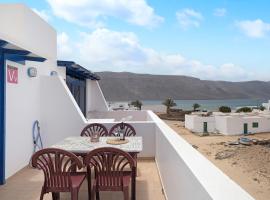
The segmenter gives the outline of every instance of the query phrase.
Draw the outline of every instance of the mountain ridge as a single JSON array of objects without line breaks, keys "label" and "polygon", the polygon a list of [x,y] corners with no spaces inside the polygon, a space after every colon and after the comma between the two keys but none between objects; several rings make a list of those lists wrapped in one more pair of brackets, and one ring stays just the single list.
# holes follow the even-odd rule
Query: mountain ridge
[{"label": "mountain ridge", "polygon": [[270,99],[270,82],[260,81],[257,80],[251,81],[238,82],[222,81],[202,80],[198,78],[180,75],[163,75],[143,74],[139,74],[128,72],[107,72],[96,72],[102,78],[99,82],[105,97],[109,101],[129,101],[137,99],[142,100],[163,100],[170,97],[171,98],[179,100],[184,99],[182,100],[221,99]]}]

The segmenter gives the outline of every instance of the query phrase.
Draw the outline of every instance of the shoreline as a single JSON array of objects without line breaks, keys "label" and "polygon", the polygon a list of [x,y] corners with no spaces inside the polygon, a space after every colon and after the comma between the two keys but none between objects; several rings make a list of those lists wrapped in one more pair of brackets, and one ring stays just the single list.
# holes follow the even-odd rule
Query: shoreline
[{"label": "shoreline", "polygon": [[[194,103],[197,103],[201,105],[200,109],[203,110],[213,111],[217,111],[220,106],[228,106],[232,108],[230,109],[236,109],[240,107],[246,107],[244,106],[251,107],[256,107],[262,105],[262,103],[266,102],[268,100],[262,99],[224,99],[218,100],[213,99],[209,100],[174,100],[177,105],[175,108],[184,110],[185,111],[191,110],[194,108],[192,107]],[[163,111],[163,107],[162,102],[165,100],[140,100],[143,104],[143,109],[149,109],[154,111],[155,112],[161,112]],[[120,103],[124,103],[128,104],[132,101],[108,101],[109,103],[114,104]]]}]

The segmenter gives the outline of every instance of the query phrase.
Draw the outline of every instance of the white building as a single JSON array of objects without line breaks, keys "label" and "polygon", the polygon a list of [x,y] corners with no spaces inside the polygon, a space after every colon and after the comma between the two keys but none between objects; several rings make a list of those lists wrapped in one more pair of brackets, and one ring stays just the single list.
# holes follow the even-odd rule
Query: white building
[{"label": "white building", "polygon": [[[94,122],[102,123],[109,129],[123,118],[133,116],[128,122],[135,128],[137,135],[143,137],[143,151],[138,155],[142,157],[151,157],[155,160],[165,197],[169,200],[184,200],[199,199],[210,200],[214,199],[221,200],[235,199],[242,200],[254,200],[251,196],[197,151],[151,111],[108,111],[108,107],[98,83],[99,78],[95,74],[73,62],[57,60],[56,39],[56,31],[29,8],[21,4],[0,4],[0,109],[0,185],[5,184],[6,180],[28,165],[33,152],[32,127],[35,120],[39,120],[44,149],[70,136],[79,136],[82,129],[88,124]],[[13,188],[11,193],[17,189]],[[91,113],[96,113],[92,117]]]},{"label": "white building", "polygon": [[270,111],[270,99],[267,103],[263,103],[262,106],[263,106],[267,109],[266,110]]},{"label": "white building", "polygon": [[213,113],[213,115],[206,117],[196,113],[189,115],[185,115],[185,127],[193,132],[198,133],[203,133],[207,132],[214,133],[220,133],[226,135],[237,135],[253,133],[259,133],[270,132],[270,113],[266,111],[264,112],[255,112],[247,114],[243,113],[232,113],[228,114],[218,113]]},{"label": "white building", "polygon": [[189,115],[185,115],[185,127],[193,132],[197,133],[201,133],[214,132],[215,130],[215,118],[212,116],[206,116],[195,114],[191,114]]},{"label": "white building", "polygon": [[109,109],[110,110],[112,111],[113,110],[138,110],[137,108],[132,105],[128,102],[110,102],[108,103]]}]

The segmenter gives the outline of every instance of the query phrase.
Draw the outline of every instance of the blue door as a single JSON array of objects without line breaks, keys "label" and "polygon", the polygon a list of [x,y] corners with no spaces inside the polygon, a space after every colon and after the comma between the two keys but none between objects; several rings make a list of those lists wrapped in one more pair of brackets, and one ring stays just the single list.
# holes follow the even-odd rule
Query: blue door
[{"label": "blue door", "polygon": [[248,134],[248,124],[246,123],[244,123],[244,134]]},{"label": "blue door", "polygon": [[204,124],[204,130],[203,128],[205,134],[206,133],[208,132],[208,123],[206,122],[202,123]]}]

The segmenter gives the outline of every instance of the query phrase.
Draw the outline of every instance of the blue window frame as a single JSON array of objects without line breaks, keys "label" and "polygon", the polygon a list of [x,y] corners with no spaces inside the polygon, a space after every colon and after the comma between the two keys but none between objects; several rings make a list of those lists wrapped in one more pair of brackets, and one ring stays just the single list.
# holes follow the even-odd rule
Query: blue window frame
[{"label": "blue window frame", "polygon": [[0,110],[1,108],[0,115],[0,185],[3,185],[5,182],[5,94],[6,96],[5,89],[5,58],[4,53],[2,49],[0,49],[0,95]]},{"label": "blue window frame", "polygon": [[253,122],[252,125],[253,128],[258,128],[259,127],[259,123],[257,122]]}]

